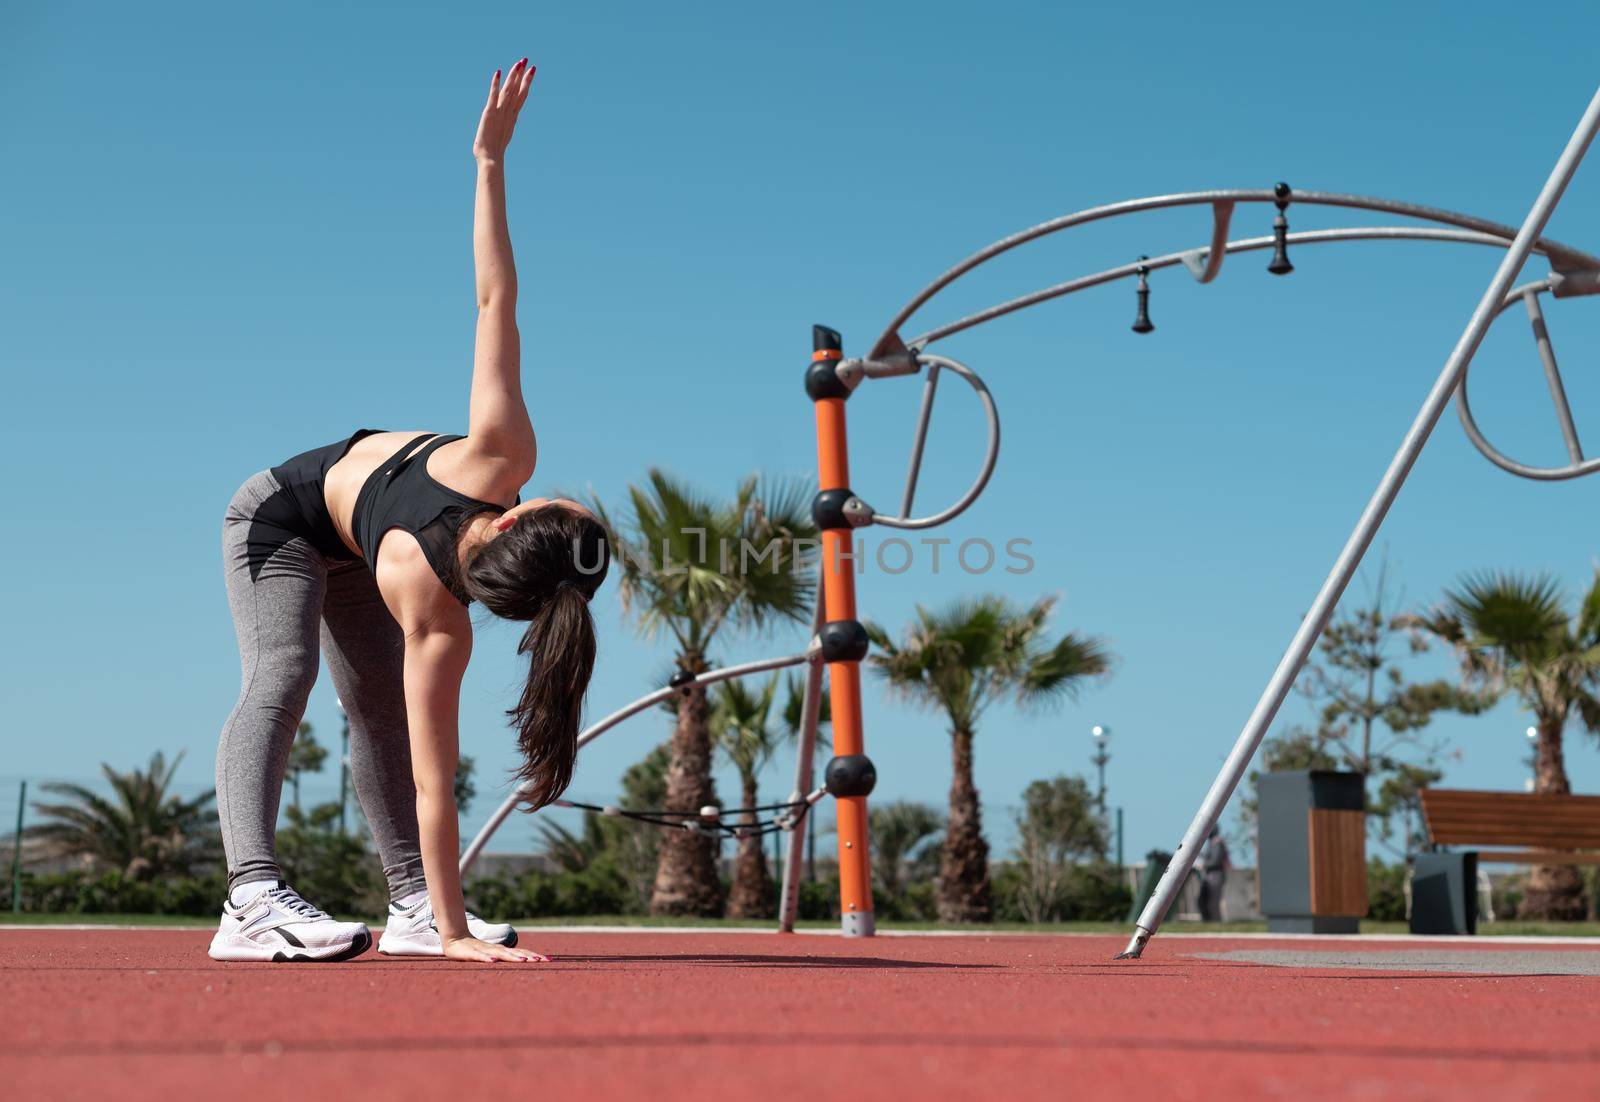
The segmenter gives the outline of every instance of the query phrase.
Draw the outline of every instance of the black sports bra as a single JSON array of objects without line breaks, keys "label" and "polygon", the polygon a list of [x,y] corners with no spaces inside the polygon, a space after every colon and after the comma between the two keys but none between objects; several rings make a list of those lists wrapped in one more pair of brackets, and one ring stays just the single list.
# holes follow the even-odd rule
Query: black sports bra
[{"label": "black sports bra", "polygon": [[359,440],[383,430],[361,429],[345,440],[299,454],[270,469],[280,488],[256,513],[255,522],[268,524],[282,531],[276,538],[265,538],[252,546],[260,548],[259,563],[252,550],[252,570],[257,572],[283,538],[297,536],[304,538],[329,561],[350,561],[356,559],[336,530],[324,497],[326,474]]},{"label": "black sports bra", "polygon": [[463,604],[471,603],[459,581],[456,537],[464,520],[480,512],[503,512],[504,506],[469,497],[437,482],[426,471],[428,457],[441,446],[464,438],[458,435],[426,434],[413,439],[373,471],[360,490],[352,514],[352,533],[370,569],[376,571],[379,545],[388,531],[398,528],[412,534],[440,582]]}]

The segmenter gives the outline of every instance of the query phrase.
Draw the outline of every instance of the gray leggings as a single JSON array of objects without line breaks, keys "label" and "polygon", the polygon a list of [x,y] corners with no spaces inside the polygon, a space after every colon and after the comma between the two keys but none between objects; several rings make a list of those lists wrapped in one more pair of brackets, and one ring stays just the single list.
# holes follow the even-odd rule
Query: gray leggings
[{"label": "gray leggings", "polygon": [[[249,478],[232,499],[223,522],[223,550],[227,591],[242,661],[242,692],[221,733],[216,769],[217,803],[231,884],[283,876],[276,857],[275,833],[289,752],[318,670],[318,638],[350,726],[350,760],[357,797],[373,834],[393,899],[424,888],[403,686],[403,637],[364,562],[327,560],[304,539],[254,521],[258,508],[281,487],[269,471]],[[258,563],[253,573],[250,564],[252,542]],[[272,547],[271,556],[260,562],[264,546]]]}]

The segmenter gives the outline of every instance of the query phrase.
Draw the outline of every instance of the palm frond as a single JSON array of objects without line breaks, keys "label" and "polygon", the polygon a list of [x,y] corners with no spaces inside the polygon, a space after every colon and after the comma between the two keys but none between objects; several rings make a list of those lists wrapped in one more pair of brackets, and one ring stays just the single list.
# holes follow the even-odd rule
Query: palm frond
[{"label": "palm frond", "polygon": [[1458,589],[1445,591],[1445,605],[1450,614],[1464,626],[1466,645],[1499,648],[1513,652],[1546,646],[1551,637],[1566,630],[1568,618],[1563,608],[1558,583],[1548,575],[1523,576],[1502,572],[1485,572],[1467,577]]},{"label": "palm frond", "polygon": [[1018,679],[1017,696],[1025,703],[1042,703],[1062,699],[1075,699],[1087,679],[1108,675],[1112,664],[1110,652],[1100,640],[1082,637],[1069,633],[1033,660]]},{"label": "palm frond", "polygon": [[627,517],[615,518],[601,507],[595,510],[614,537],[620,569],[622,602],[646,638],[670,631],[682,651],[703,656],[724,627],[761,632],[773,623],[802,620],[810,609],[815,590],[814,570],[795,568],[796,541],[814,538],[814,527],[806,513],[808,482],[745,477],[737,486],[731,500],[719,501],[656,467],[627,492]]},{"label": "palm frond", "polygon": [[782,741],[782,735],[770,722],[772,709],[780,679],[776,674],[765,680],[758,691],[752,692],[742,680],[723,682],[716,686],[710,718],[710,730],[716,745],[745,780],[753,779]]},{"label": "palm frond", "polygon": [[1047,646],[1044,636],[1057,601],[1049,596],[1022,607],[996,595],[961,598],[937,611],[919,605],[901,640],[896,642],[879,625],[868,625],[868,633],[877,650],[869,659],[871,668],[887,682],[892,692],[915,704],[944,711],[954,729],[971,732],[984,709],[1008,694],[1024,705],[1041,704],[1074,695],[1087,678],[1107,673],[1112,657],[1102,641],[1070,634]]},{"label": "palm frond", "polygon": [[1575,632],[1581,644],[1587,646],[1600,645],[1600,569],[1597,569],[1580,605]]},{"label": "palm frond", "polygon": [[109,798],[84,786],[59,782],[42,785],[44,793],[64,798],[61,803],[35,802],[33,808],[44,821],[26,828],[25,835],[43,841],[65,854],[87,857],[96,864],[140,878],[188,874],[198,865],[213,860],[221,842],[208,806],[214,798],[213,790],[191,799],[167,794],[182,758],[181,754],[169,762],[157,751],[144,770],[119,771],[107,765],[101,767],[111,794]]}]

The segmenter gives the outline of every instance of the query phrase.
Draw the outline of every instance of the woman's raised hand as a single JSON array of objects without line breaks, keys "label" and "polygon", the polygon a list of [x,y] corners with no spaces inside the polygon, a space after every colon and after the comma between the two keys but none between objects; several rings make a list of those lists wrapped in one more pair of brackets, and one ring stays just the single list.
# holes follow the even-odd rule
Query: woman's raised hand
[{"label": "woman's raised hand", "polygon": [[480,161],[500,161],[512,137],[519,111],[527,97],[535,69],[524,57],[512,67],[502,80],[502,72],[497,69],[492,78],[487,102],[484,108],[473,146],[473,156]]}]

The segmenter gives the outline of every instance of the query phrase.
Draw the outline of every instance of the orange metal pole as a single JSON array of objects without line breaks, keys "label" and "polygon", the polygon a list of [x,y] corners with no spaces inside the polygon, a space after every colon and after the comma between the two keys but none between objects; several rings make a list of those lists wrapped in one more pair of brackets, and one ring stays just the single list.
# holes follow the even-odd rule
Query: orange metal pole
[{"label": "orange metal pole", "polygon": [[841,922],[846,935],[869,936],[874,932],[866,790],[870,791],[871,764],[865,757],[860,685],[860,658],[865,652],[865,636],[857,621],[853,530],[835,509],[824,508],[825,501],[835,504],[849,495],[848,443],[845,404],[849,391],[831,374],[831,365],[842,357],[837,333],[817,326],[812,370],[808,374],[808,390],[815,403],[819,478],[818,513],[822,548],[821,572],[825,601],[824,649],[830,688],[834,761],[829,768],[830,790],[835,783],[834,765],[847,758],[858,779],[863,768],[869,777],[865,785],[845,786],[861,794],[835,794],[841,898]]}]

